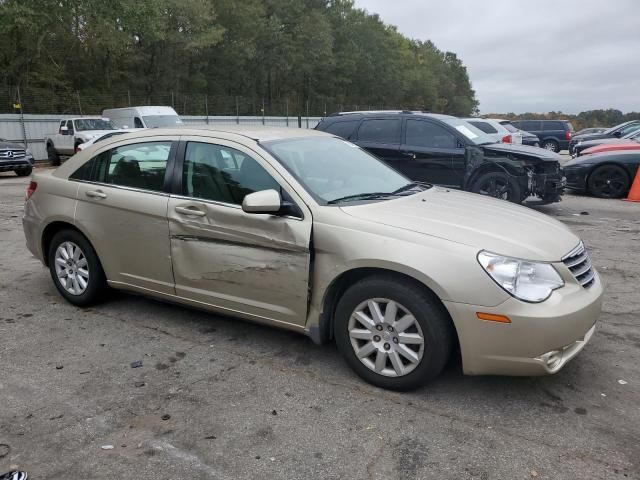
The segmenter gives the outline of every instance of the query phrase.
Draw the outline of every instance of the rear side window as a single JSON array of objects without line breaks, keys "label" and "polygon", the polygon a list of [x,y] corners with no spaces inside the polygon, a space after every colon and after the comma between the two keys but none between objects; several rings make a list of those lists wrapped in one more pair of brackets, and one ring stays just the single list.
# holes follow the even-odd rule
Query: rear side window
[{"label": "rear side window", "polygon": [[547,131],[554,130],[559,130],[563,131],[566,129],[566,125],[564,122],[556,121],[548,121],[543,123],[543,130]]},{"label": "rear side window", "polygon": [[520,121],[516,122],[513,122],[517,127],[525,131],[539,131],[541,130],[541,126],[540,121]]},{"label": "rear side window", "polygon": [[508,122],[504,122],[506,123],[501,123],[502,126],[509,131],[509,132],[514,133],[518,132],[518,129]]},{"label": "rear side window", "polygon": [[416,120],[407,120],[406,127],[406,144],[413,146],[433,148],[456,148],[457,143],[455,135],[443,127],[432,122]]},{"label": "rear side window", "polygon": [[624,136],[640,129],[640,123],[636,124],[632,124],[625,127],[620,130],[621,134],[621,136]]},{"label": "rear side window", "polygon": [[401,120],[399,119],[372,119],[364,120],[361,125],[358,132],[358,140],[372,142],[390,144],[396,144],[400,143],[400,130]]},{"label": "rear side window", "polygon": [[153,191],[162,191],[168,158],[171,148],[171,142],[148,142],[117,147],[101,153],[87,162],[72,174],[69,178],[129,187]]},{"label": "rear side window", "polygon": [[348,121],[336,122],[329,125],[325,131],[332,134],[336,135],[348,140],[350,139],[359,121],[358,119],[353,121]]},{"label": "rear side window", "polygon": [[493,134],[498,133],[496,129],[490,124],[485,122],[477,121],[468,121],[468,122],[485,133],[489,134]]}]

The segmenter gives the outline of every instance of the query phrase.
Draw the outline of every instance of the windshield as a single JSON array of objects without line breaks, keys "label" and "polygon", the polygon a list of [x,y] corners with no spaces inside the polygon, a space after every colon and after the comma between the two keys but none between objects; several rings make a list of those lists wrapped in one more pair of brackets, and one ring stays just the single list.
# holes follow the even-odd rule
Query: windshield
[{"label": "windshield", "polygon": [[512,133],[516,133],[519,132],[519,129],[518,129],[510,123],[506,122],[505,123],[501,123],[502,126],[510,132]]},{"label": "windshield", "polygon": [[416,184],[357,146],[341,139],[329,137],[290,139],[266,142],[262,144],[304,187],[320,204],[341,203],[356,201],[389,199],[399,195],[408,195],[424,190],[427,186]]},{"label": "windshield", "polygon": [[108,120],[102,119],[78,119],[74,121],[76,131],[99,130],[114,130],[114,128]]},{"label": "windshield", "polygon": [[454,128],[468,139],[472,143],[476,145],[492,144],[496,143],[495,139],[483,132],[479,129],[468,122],[454,117],[449,118],[441,118],[440,120],[446,123]]},{"label": "windshield", "polygon": [[100,137],[93,142],[96,143],[105,140],[114,136],[120,135],[123,134],[128,133],[130,132],[122,131],[117,131],[115,132],[106,134]]},{"label": "windshield", "polygon": [[182,120],[176,115],[155,115],[151,116],[143,116],[144,122],[147,128],[170,127],[168,126],[182,125]]}]

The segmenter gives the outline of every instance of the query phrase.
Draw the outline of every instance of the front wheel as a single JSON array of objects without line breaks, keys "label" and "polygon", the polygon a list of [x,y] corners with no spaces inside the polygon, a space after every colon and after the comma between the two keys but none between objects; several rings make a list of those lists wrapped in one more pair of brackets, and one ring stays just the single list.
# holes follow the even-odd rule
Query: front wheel
[{"label": "front wheel", "polygon": [[49,248],[48,260],[51,276],[57,289],[66,300],[75,305],[84,307],[97,303],[102,297],[107,288],[105,276],[97,255],[88,240],[81,234],[74,230],[62,230],[54,235]]},{"label": "front wheel", "polygon": [[367,278],[356,283],[347,290],[339,301],[335,315],[334,329],[337,346],[350,367],[367,382],[386,389],[407,390],[418,388],[440,373],[449,359],[453,341],[452,327],[446,312],[432,294],[419,285],[403,279],[387,276]]},{"label": "front wheel", "polygon": [[471,191],[477,193],[508,201],[519,204],[522,200],[522,193],[521,188],[516,178],[503,172],[489,172],[479,176],[471,185]]},{"label": "front wheel", "polygon": [[30,167],[19,168],[14,171],[15,172],[17,176],[21,177],[30,175],[32,172],[32,167],[28,166]]},{"label": "front wheel", "polygon": [[604,165],[595,169],[588,178],[587,187],[587,191],[594,196],[602,198],[620,198],[626,195],[630,186],[630,181],[628,176],[624,169],[616,165]]}]

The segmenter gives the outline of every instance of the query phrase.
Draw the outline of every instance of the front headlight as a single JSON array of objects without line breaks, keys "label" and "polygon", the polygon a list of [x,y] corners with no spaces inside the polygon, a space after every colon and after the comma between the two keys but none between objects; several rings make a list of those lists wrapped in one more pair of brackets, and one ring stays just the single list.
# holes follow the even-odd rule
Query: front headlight
[{"label": "front headlight", "polygon": [[491,278],[502,288],[514,297],[524,301],[537,303],[546,300],[554,290],[565,285],[562,278],[551,264],[526,261],[482,251],[478,255],[478,261]]}]

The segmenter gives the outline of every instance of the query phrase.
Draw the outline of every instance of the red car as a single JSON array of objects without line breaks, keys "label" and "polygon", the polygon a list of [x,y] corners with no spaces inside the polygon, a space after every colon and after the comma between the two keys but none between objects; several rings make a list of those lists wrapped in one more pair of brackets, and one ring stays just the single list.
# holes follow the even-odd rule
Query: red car
[{"label": "red car", "polygon": [[627,142],[612,144],[604,144],[591,147],[582,151],[580,155],[585,155],[605,152],[625,150],[640,150],[640,142],[632,140],[632,141]]}]

